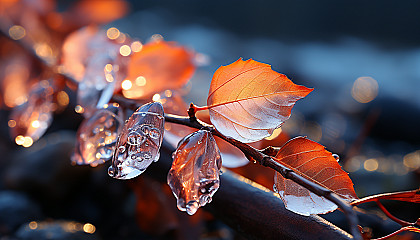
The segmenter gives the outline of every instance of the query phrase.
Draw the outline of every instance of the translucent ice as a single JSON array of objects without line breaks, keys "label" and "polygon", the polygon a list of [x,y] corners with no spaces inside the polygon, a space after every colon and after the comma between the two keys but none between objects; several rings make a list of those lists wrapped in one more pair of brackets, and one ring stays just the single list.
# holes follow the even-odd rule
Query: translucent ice
[{"label": "translucent ice", "polygon": [[121,132],[123,121],[122,117],[118,113],[118,107],[115,105],[110,105],[106,108],[100,109],[95,112],[92,117],[85,119],[81,124],[77,132],[76,147],[75,151],[72,157],[72,162],[79,165],[88,165],[95,166],[111,159],[119,133]]},{"label": "translucent ice", "polygon": [[220,153],[214,138],[210,132],[205,130],[200,130],[185,137],[180,143],[173,155],[174,160],[171,168],[168,174],[167,182],[176,198],[177,198],[177,206],[179,210],[186,211],[189,215],[193,215],[199,208],[212,201],[212,197],[219,187],[219,177],[221,165],[221,160]]},{"label": "translucent ice", "polygon": [[158,102],[145,104],[135,111],[126,123],[118,140],[112,161],[112,164],[109,168],[108,172],[110,176],[119,179],[128,179],[133,178],[143,173],[152,162],[159,160],[159,150],[163,139],[164,125],[164,114],[162,105]]},{"label": "translucent ice", "polygon": [[52,109],[53,93],[53,89],[47,80],[43,80],[38,83],[31,88],[26,102],[19,106],[15,107],[12,111],[11,116],[11,120],[15,122],[15,125],[11,129],[11,136],[15,138],[17,142],[19,137],[30,137],[34,141],[38,140],[45,132],[51,123],[52,119]]}]

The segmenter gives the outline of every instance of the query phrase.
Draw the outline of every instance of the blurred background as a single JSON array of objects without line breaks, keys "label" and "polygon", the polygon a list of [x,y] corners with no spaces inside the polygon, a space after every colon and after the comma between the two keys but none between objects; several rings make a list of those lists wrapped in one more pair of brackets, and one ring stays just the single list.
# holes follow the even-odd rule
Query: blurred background
[{"label": "blurred background", "polygon": [[[415,0],[401,1],[354,1],[348,2],[326,1],[224,1],[220,0],[200,1],[143,0],[129,2],[127,14],[102,26],[105,30],[114,27],[143,42],[160,35],[167,41],[174,41],[196,52],[197,69],[188,86],[191,90],[185,97],[186,102],[193,102],[197,105],[205,105],[211,78],[218,67],[232,63],[239,58],[252,59],[272,65],[273,69],[286,75],[294,82],[315,89],[305,99],[298,101],[293,109],[291,118],[282,127],[282,131],[291,137],[302,135],[321,143],[330,151],[340,155],[340,163],[349,174],[355,185],[355,189],[359,197],[378,193],[417,189],[420,182],[420,25],[420,2]],[[75,131],[82,118],[74,113],[74,96],[70,94],[70,106],[61,114],[54,116],[54,122],[42,140],[44,145],[37,143],[26,149],[15,145],[8,132],[8,117],[11,109],[4,105],[1,111],[1,132],[0,149],[2,153],[1,161],[0,210],[21,190],[39,202],[34,216],[54,217],[71,219],[71,210],[53,209],[45,211],[45,205],[67,197],[87,179],[93,183],[82,192],[113,190],[112,199],[119,195],[126,195],[127,212],[131,217],[130,208],[137,200],[128,187],[103,187],[102,183],[116,184],[98,169],[64,167],[57,163],[51,164],[56,156],[62,154],[57,148],[71,152]],[[73,218],[80,221],[100,222],[99,204],[103,195],[98,193],[98,197],[77,197],[78,205],[64,201],[74,208],[83,207],[90,214]],[[415,205],[390,203],[391,208],[410,221],[418,219],[419,207]],[[56,8],[59,13],[74,6],[75,1],[57,1]],[[57,189],[51,181],[60,174],[69,189]],[[9,230],[3,226],[4,239],[13,239],[10,229],[17,230],[19,224],[9,224]],[[58,170],[56,175],[47,173],[55,166]],[[72,181],[62,175],[60,171],[71,176]],[[36,198],[39,190],[47,194]],[[27,1],[35,7],[38,1]],[[0,4],[7,4],[7,0],[0,0]],[[40,166],[34,159],[45,164]],[[9,218],[0,213],[0,218]],[[12,189],[18,192],[5,192]],[[7,61],[3,54],[2,60]]]}]

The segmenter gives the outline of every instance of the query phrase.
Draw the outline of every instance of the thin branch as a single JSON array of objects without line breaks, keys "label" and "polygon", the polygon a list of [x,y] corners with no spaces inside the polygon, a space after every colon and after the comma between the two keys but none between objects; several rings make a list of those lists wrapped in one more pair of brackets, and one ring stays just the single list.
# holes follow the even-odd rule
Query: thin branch
[{"label": "thin branch", "polygon": [[390,234],[383,237],[378,238],[374,239],[371,240],[383,240],[388,239],[394,236],[395,236],[400,233],[406,231],[410,231],[418,233],[420,233],[420,229],[415,227],[409,226],[405,226],[407,227],[402,227],[402,228]]},{"label": "thin branch", "polygon": [[306,188],[319,196],[324,197],[338,206],[345,214],[348,220],[352,234],[355,239],[362,239],[358,227],[358,220],[356,214],[353,210],[353,207],[332,191],[312,182],[301,176],[292,170],[282,165],[271,157],[263,153],[247,144],[243,143],[232,138],[226,137],[216,130],[213,126],[206,124],[199,120],[194,121],[187,117],[182,117],[174,115],[165,114],[165,121],[180,124],[194,128],[199,129],[205,128],[212,129],[213,135],[217,136],[241,150],[250,161],[255,161],[262,165],[273,169],[281,174],[282,176],[295,182]]},{"label": "thin branch", "polygon": [[385,215],[389,217],[390,219],[404,227],[407,226],[412,226],[416,223],[411,223],[400,219],[391,214],[379,200],[380,199],[376,199],[375,201],[376,203]]},{"label": "thin branch", "polygon": [[[273,169],[281,174],[282,176],[295,182],[306,188],[319,196],[324,197],[338,206],[345,214],[349,222],[351,233],[355,239],[362,240],[362,237],[358,229],[358,220],[356,214],[353,210],[351,205],[345,201],[333,192],[312,182],[301,176],[292,170],[280,164],[271,157],[248,145],[231,138],[226,137],[219,132],[212,126],[201,121],[195,117],[195,111],[205,109],[205,107],[201,108],[191,104],[189,112],[189,117],[177,116],[178,115],[165,114],[165,121],[183,125],[198,129],[206,129],[213,132],[214,135],[219,137],[241,150],[250,161],[255,161],[262,165]],[[51,65],[35,53],[32,48],[22,41],[16,41],[20,45],[44,65],[50,69],[56,74],[73,83],[78,83],[74,79],[67,75],[57,71],[56,67]],[[118,103],[123,107],[128,108],[133,110],[137,109],[138,105],[135,101],[127,99],[121,96],[114,95],[112,100]],[[10,39],[9,35],[4,33],[2,28],[2,35]]]}]

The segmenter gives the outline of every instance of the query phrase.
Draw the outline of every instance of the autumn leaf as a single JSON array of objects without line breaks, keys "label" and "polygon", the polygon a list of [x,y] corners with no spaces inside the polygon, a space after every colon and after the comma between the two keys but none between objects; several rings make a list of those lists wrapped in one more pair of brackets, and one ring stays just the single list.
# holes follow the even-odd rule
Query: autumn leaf
[{"label": "autumn leaf", "polygon": [[296,84],[295,84],[284,75],[276,72],[272,70],[270,65],[258,62],[251,59],[244,61],[240,59],[235,62],[227,66],[220,67],[215,73],[212,80],[207,101],[207,107],[210,112],[210,118],[212,123],[220,133],[226,136],[231,137],[244,143],[255,142],[271,135],[275,129],[280,127],[290,116],[292,108],[296,101],[304,97],[313,90]]},{"label": "autumn leaf", "polygon": [[[342,170],[335,157],[321,145],[304,137],[297,137],[289,141],[280,149],[275,158],[276,161],[289,168],[308,180],[328,189],[337,194],[348,202],[358,198],[353,188],[353,184],[347,173]],[[335,210],[337,206],[328,200],[313,193],[307,189],[290,180],[285,178],[276,172],[275,179],[275,189],[279,194],[285,204],[287,209],[302,215],[317,214],[327,213]]]},{"label": "autumn leaf", "polygon": [[112,0],[100,1],[84,0],[76,3],[69,15],[73,16],[73,21],[75,20],[82,23],[82,25],[94,23],[101,24],[105,24],[118,19],[124,16],[129,10],[129,6],[127,2],[123,0]]},{"label": "autumn leaf", "polygon": [[156,93],[169,89],[176,89],[184,86],[194,73],[195,67],[192,61],[192,54],[184,48],[172,42],[159,41],[155,41],[144,45],[140,51],[132,54],[130,63],[128,67],[128,74],[127,79],[131,80],[132,84],[130,88],[122,90],[125,97],[133,99],[146,98],[151,96]]}]

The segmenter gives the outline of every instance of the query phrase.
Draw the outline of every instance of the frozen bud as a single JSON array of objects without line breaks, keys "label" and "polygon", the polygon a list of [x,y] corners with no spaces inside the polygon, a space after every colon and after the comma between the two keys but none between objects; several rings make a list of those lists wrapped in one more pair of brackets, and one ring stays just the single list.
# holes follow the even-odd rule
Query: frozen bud
[{"label": "frozen bud", "polygon": [[219,176],[221,165],[221,159],[219,150],[214,138],[210,132],[206,130],[200,130],[185,137],[180,143],[173,155],[174,160],[166,180],[177,200],[177,206],[179,210],[186,211],[189,215],[193,215],[199,208],[212,201],[212,197],[219,187]]},{"label": "frozen bud", "polygon": [[111,159],[117,140],[122,128],[123,122],[122,116],[118,114],[119,109],[116,105],[110,105],[105,108],[97,110],[91,117],[84,120],[81,124],[77,132],[76,147],[75,151],[72,157],[72,163],[80,165],[87,165],[96,166],[105,162]]},{"label": "frozen bud", "polygon": [[153,102],[144,105],[135,111],[124,126],[121,134],[118,139],[111,166],[109,168],[108,172],[110,176],[119,179],[130,179],[136,177],[145,171],[148,166],[154,161],[158,161],[160,147],[163,139],[164,125],[164,112],[161,103],[157,102]]}]

